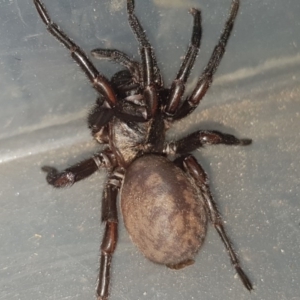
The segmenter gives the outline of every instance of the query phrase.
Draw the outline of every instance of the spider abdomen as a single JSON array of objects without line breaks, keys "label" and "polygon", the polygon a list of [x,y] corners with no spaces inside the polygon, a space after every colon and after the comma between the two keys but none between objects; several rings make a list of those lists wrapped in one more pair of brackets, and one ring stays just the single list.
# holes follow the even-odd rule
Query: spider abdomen
[{"label": "spider abdomen", "polygon": [[155,263],[164,264],[175,268],[184,266],[190,263],[201,246],[205,237],[207,220],[206,213],[199,194],[196,188],[183,171],[172,162],[163,156],[151,155],[145,155],[134,161],[129,167],[126,172],[121,194],[121,208],[124,220],[125,226],[132,240],[146,257]]}]

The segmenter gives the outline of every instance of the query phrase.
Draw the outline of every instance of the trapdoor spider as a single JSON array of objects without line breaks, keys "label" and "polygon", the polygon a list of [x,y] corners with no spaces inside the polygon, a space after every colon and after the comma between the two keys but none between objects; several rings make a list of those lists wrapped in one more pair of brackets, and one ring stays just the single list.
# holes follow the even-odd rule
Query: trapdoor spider
[{"label": "trapdoor spider", "polygon": [[251,144],[251,139],[239,139],[232,135],[210,130],[199,130],[177,141],[166,142],[165,134],[172,123],[185,117],[194,111],[210,87],[213,77],[222,58],[239,8],[239,0],[232,0],[230,11],[224,29],[207,65],[201,75],[191,95],[183,99],[185,85],[199,50],[201,37],[201,15],[199,10],[193,8],[189,11],[193,17],[193,30],[190,45],[176,77],[169,88],[165,88],[154,52],[139,21],[134,12],[134,0],[127,0],[127,9],[129,24],[139,44],[140,62],[133,60],[126,54],[118,50],[96,49],[91,52],[95,58],[106,59],[119,63],[124,69],[118,72],[109,80],[98,71],[82,49],[73,42],[50,18],[41,0],[33,0],[37,10],[48,31],[70,51],[72,57],[82,69],[99,95],[95,105],[88,116],[88,125],[96,141],[105,145],[104,150],[85,160],[60,172],[51,167],[42,167],[47,173],[47,182],[57,188],[69,186],[89,176],[100,169],[108,169],[108,176],[102,199],[102,221],[105,225],[104,237],[101,246],[101,254],[98,286],[96,292],[98,300],[108,299],[112,257],[117,243],[118,233],[117,197],[120,193],[121,210],[126,228],[132,240],[146,257],[156,263],[165,265],[173,269],[179,269],[191,264],[204,241],[208,220],[212,223],[220,236],[228,252],[231,262],[245,287],[251,292],[252,284],[242,269],[237,256],[225,231],[222,219],[210,192],[206,173],[190,153],[200,147],[213,144],[238,145],[244,146]]}]

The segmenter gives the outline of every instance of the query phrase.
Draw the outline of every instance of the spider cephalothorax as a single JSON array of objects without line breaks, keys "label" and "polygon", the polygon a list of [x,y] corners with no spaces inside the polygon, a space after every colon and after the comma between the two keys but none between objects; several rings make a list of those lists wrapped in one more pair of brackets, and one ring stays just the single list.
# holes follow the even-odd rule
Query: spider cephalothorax
[{"label": "spider cephalothorax", "polygon": [[102,197],[102,220],[105,224],[105,230],[101,248],[101,257],[97,295],[99,300],[108,299],[111,261],[116,246],[118,233],[117,197],[120,192],[121,208],[125,225],[132,239],[145,256],[154,262],[176,269],[182,268],[194,262],[194,257],[199,250],[206,235],[207,221],[211,222],[219,234],[229,254],[232,263],[247,290],[252,290],[252,284],[242,269],[224,228],[221,216],[209,190],[207,175],[200,165],[190,153],[198,148],[208,144],[247,145],[251,144],[251,139],[239,139],[232,135],[210,130],[199,130],[179,140],[170,142],[165,139],[165,134],[172,123],[187,116],[197,107],[212,83],[214,74],[223,56],[239,7],[239,0],[232,0],[230,12],[223,31],[207,65],[199,78],[196,86],[191,95],[183,99],[185,85],[199,50],[201,37],[201,15],[198,9],[190,9],[194,21],[191,42],[177,75],[170,87],[164,87],[162,79],[155,55],[142,27],[134,13],[134,0],[127,0],[127,8],[129,23],[138,41],[141,62],[135,61],[119,50],[96,49],[91,52],[94,57],[114,61],[125,67],[109,80],[97,70],[87,56],[50,18],[41,0],[33,0],[36,8],[48,31],[69,49],[72,57],[86,74],[99,96],[88,117],[88,124],[93,136],[100,144],[104,144],[104,150],[85,160],[60,172],[51,167],[42,167],[47,173],[47,183],[59,188],[69,186],[103,168],[108,169],[108,177]]}]

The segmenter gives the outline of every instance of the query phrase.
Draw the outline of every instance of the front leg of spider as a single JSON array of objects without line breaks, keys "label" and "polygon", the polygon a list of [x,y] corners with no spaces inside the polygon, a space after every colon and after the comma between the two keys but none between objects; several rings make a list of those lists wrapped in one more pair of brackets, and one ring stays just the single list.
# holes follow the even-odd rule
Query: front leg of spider
[{"label": "front leg of spider", "polygon": [[[129,103],[124,109],[118,100],[109,80],[105,76],[99,72],[83,50],[75,43],[61,30],[57,24],[52,21],[44,5],[41,0],[33,0],[33,1],[42,21],[44,22],[49,32],[69,50],[73,59],[80,67],[87,77],[91,83],[93,87],[103,98],[108,109],[113,109],[119,118],[128,118],[132,117],[133,121],[145,122],[149,118],[145,112],[145,109],[142,107],[136,108],[138,107],[131,108]],[[126,109],[129,111],[128,113]]]},{"label": "front leg of spider", "polygon": [[176,112],[174,114],[173,119],[177,120],[183,118],[196,109],[200,102],[206,94],[213,81],[213,77],[216,72],[225,52],[227,43],[231,34],[237,14],[239,7],[239,0],[233,0],[231,6],[229,16],[225,24],[225,26],[217,44],[214,49],[212,54],[198,81],[196,86],[191,95],[183,102],[181,106],[177,108]]}]

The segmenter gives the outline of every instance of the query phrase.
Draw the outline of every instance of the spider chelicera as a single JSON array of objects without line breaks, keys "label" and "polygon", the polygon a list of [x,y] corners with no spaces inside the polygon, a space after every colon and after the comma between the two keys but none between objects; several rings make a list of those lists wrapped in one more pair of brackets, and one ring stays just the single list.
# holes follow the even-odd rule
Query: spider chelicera
[{"label": "spider chelicera", "polygon": [[127,8],[129,24],[139,43],[140,62],[133,60],[122,51],[107,49],[96,49],[91,52],[95,58],[113,60],[125,68],[118,72],[109,80],[98,71],[82,49],[73,42],[50,18],[41,0],[33,0],[40,17],[46,25],[49,32],[69,49],[72,57],[82,69],[99,95],[95,105],[88,116],[88,125],[96,141],[105,145],[104,150],[85,160],[60,172],[54,168],[46,166],[42,169],[47,172],[47,182],[57,188],[69,186],[89,176],[100,169],[108,169],[108,177],[102,197],[102,221],[105,225],[104,237],[101,246],[101,256],[98,285],[96,293],[98,300],[108,299],[112,257],[116,247],[118,236],[117,198],[120,193],[121,210],[126,228],[132,240],[146,257],[156,263],[165,265],[170,268],[179,269],[191,264],[204,241],[208,220],[212,223],[220,236],[228,252],[231,262],[245,287],[251,292],[252,284],[242,269],[237,256],[225,231],[222,218],[213,199],[209,188],[207,175],[200,165],[190,153],[200,147],[213,144],[239,145],[243,146],[251,144],[251,139],[239,139],[232,135],[210,130],[199,130],[177,141],[166,141],[165,135],[172,123],[185,117],[195,110],[212,83],[214,74],[223,56],[239,7],[239,0],[233,0],[224,29],[207,65],[201,75],[191,95],[183,99],[185,85],[199,50],[201,37],[201,15],[199,10],[193,8],[189,11],[193,17],[193,29],[191,41],[178,73],[170,87],[165,88],[153,50],[138,19],[134,13],[134,0],[127,0]]}]

